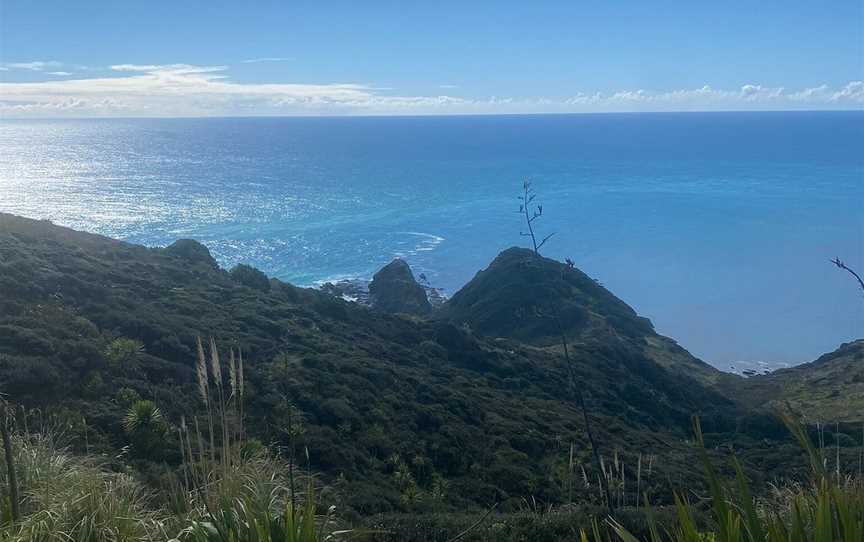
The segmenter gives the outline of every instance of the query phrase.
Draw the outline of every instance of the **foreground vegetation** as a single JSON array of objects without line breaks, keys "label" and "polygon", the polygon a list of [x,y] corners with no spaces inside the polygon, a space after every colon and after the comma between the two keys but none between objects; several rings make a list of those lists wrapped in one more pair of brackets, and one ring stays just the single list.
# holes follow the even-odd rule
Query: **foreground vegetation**
[{"label": "foreground vegetation", "polygon": [[442,514],[419,518],[384,517],[348,528],[322,492],[315,489],[313,476],[296,473],[298,480],[288,479],[294,468],[265,448],[237,453],[230,461],[198,466],[205,482],[192,490],[177,479],[160,489],[149,487],[129,472],[115,472],[97,458],[73,456],[62,444],[63,435],[57,427],[39,426],[35,432],[15,432],[13,439],[13,459],[21,489],[21,517],[12,521],[8,478],[2,478],[3,498],[0,538],[3,542],[106,542],[159,541],[198,542],[315,542],[351,539],[390,541],[546,541],[755,542],[807,541],[818,542],[860,542],[864,536],[864,480],[859,473],[841,474],[826,469],[826,451],[815,447],[801,425],[786,420],[810,462],[810,474],[805,480],[787,480],[765,495],[756,498],[739,463],[733,457],[734,477],[725,479],[707,453],[698,420],[695,425],[696,444],[705,474],[706,494],[685,487],[677,490],[674,507],[628,507],[608,516],[599,508],[568,506],[545,509],[527,501],[521,512],[468,515]]},{"label": "foreground vegetation", "polygon": [[74,456],[58,443],[63,437],[51,431],[15,435],[14,458],[22,491],[22,517],[12,522],[8,494],[4,491],[0,540],[7,542],[116,542],[181,540],[188,541],[278,542],[324,540],[334,535],[330,517],[316,515],[316,496],[311,480],[291,500],[284,463],[263,450],[243,458],[226,470],[215,468],[207,474],[207,490],[188,492],[178,485],[157,488],[149,487],[131,473],[111,471],[99,458]]},{"label": "foreground vegetation", "polygon": [[[3,477],[0,481],[4,497],[0,507],[0,542],[156,542],[319,542],[353,538],[384,541],[474,541],[697,542],[861,541],[864,534],[864,480],[859,456],[858,473],[842,468],[838,447],[833,472],[825,448],[814,446],[805,428],[786,414],[782,419],[809,460],[809,476],[805,481],[788,479],[757,500],[738,459],[733,456],[734,479],[723,478],[709,454],[698,417],[693,418],[694,445],[704,471],[705,495],[699,488],[676,488],[673,507],[654,508],[647,495],[628,508],[624,490],[624,468],[617,457],[608,477],[598,483],[598,497],[609,499],[600,506],[546,506],[528,497],[519,513],[494,514],[497,505],[474,517],[443,513],[429,516],[367,518],[346,529],[347,520],[336,513],[338,497],[316,489],[313,472],[298,468],[293,436],[287,450],[272,450],[244,436],[244,358],[231,349],[224,365],[215,341],[210,340],[208,352],[199,338],[195,365],[199,396],[207,416],[191,428],[184,418],[176,429],[181,459],[180,469],[166,469],[158,480],[144,481],[129,466],[115,470],[106,458],[74,455],[63,445],[63,426],[40,415],[2,403]],[[159,455],[169,428],[155,403],[140,399],[131,405],[122,421],[133,445],[122,453]],[[397,459],[394,473],[404,483],[412,483],[409,469]],[[136,344],[113,345],[124,356],[138,349]],[[622,485],[614,484],[620,472]]]},{"label": "foreground vegetation", "polygon": [[[694,430],[709,489],[709,521],[705,528],[700,527],[693,511],[694,507],[683,491],[676,494],[677,519],[670,528],[662,530],[649,513],[650,542],[701,542],[707,540],[716,540],[722,542],[785,542],[789,541],[838,542],[859,542],[864,539],[864,481],[859,470],[858,475],[842,476],[839,467],[834,476],[825,468],[826,460],[824,450],[817,450],[801,425],[784,416],[784,420],[792,433],[806,453],[810,463],[810,475],[808,483],[775,488],[773,501],[760,501],[754,498],[750,485],[737,460],[733,461],[735,472],[735,481],[727,482],[718,475],[706,452],[698,418],[694,418]],[[612,517],[606,521],[624,542],[638,542],[637,538]],[[595,528],[594,534],[598,541],[602,539]],[[584,530],[581,537],[588,538]]]}]

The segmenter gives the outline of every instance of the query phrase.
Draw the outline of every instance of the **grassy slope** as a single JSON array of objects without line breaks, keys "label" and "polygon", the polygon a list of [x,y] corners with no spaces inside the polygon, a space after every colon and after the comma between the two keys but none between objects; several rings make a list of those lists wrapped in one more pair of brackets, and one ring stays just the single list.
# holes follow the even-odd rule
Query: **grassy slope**
[{"label": "grassy slope", "polygon": [[831,423],[836,422],[864,422],[864,339],[842,345],[835,351],[822,356],[814,362],[734,382],[728,384],[730,394],[734,394],[747,404],[755,408],[771,409],[787,404],[813,422]]},{"label": "grassy slope", "polygon": [[[304,418],[298,449],[308,448],[313,467],[343,484],[349,506],[362,513],[399,509],[422,510],[443,506],[469,507],[503,500],[512,505],[525,495],[552,502],[561,500],[570,441],[575,442],[577,459],[590,471],[589,454],[580,415],[566,393],[564,365],[550,338],[526,344],[474,327],[474,334],[450,323],[376,313],[313,290],[301,289],[274,280],[252,289],[216,267],[202,246],[189,242],[162,249],[149,249],[0,213],[0,389],[14,401],[59,413],[81,436],[81,417],[87,419],[89,447],[111,452],[126,444],[120,424],[128,391],[156,401],[172,422],[199,409],[194,387],[193,348],[196,335],[213,336],[223,345],[242,346],[247,360],[250,432],[266,442],[286,446],[284,398],[294,403]],[[617,448],[632,471],[636,453],[656,454],[654,477],[649,483],[659,497],[662,489],[699,479],[687,441],[690,413],[701,413],[709,430],[731,431],[742,415],[735,405],[681,371],[669,371],[647,356],[644,338],[655,338],[647,321],[631,320],[632,309],[593,289],[587,297],[592,333],[581,333],[572,346],[578,380],[585,391],[605,455]],[[117,366],[104,355],[109,341],[119,336],[141,340],[146,351],[135,363]],[[405,504],[388,459],[396,454],[404,459],[425,498],[419,503]],[[433,502],[431,489],[438,475],[449,482],[443,501]],[[176,445],[168,440],[159,462],[177,462]],[[774,468],[782,464],[774,448],[766,444]],[[566,309],[580,323],[579,301]],[[764,462],[756,453],[751,466],[764,471]],[[615,308],[612,317],[604,313],[607,301]],[[486,306],[491,314],[509,308]]]}]

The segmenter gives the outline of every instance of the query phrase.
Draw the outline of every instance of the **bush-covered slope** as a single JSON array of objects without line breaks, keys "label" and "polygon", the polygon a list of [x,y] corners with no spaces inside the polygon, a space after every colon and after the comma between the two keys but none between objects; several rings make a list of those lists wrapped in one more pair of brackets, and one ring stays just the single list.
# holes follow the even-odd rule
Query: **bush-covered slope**
[{"label": "bush-covered slope", "polygon": [[811,422],[829,423],[838,422],[864,422],[864,339],[840,345],[836,351],[825,354],[815,361],[791,368],[728,383],[728,393],[733,394],[754,408],[770,409],[783,405],[788,405]]},{"label": "bush-covered slope", "polygon": [[[529,495],[546,502],[560,502],[575,473],[567,474],[571,442],[576,460],[594,480],[580,413],[566,391],[564,361],[556,349],[493,336],[532,337],[514,332],[478,294],[477,280],[453,299],[452,310],[465,310],[469,296],[482,306],[470,314],[472,331],[449,321],[383,314],[320,292],[269,280],[247,268],[230,273],[217,267],[204,246],[183,240],[165,249],[150,249],[0,213],[0,390],[15,402],[58,415],[89,449],[114,454],[128,443],[120,423],[129,403],[138,397],[153,400],[172,424],[201,410],[194,383],[195,339],[212,335],[223,348],[242,348],[246,360],[249,433],[268,443],[286,447],[295,433],[297,450],[308,449],[311,465],[345,490],[350,507],[362,513],[400,509],[418,510],[485,505],[497,501],[512,506]],[[691,480],[696,472],[686,440],[690,414],[701,413],[707,430],[732,432],[739,413],[733,403],[679,371],[671,371],[654,362],[637,339],[653,332],[623,304],[573,269],[574,278],[547,276],[573,330],[584,321],[628,340],[605,340],[603,334],[587,336],[571,345],[577,379],[586,395],[603,453],[610,462],[614,450],[633,473],[637,454],[654,455],[653,476],[642,482],[661,500],[664,488]],[[177,444],[169,439],[155,452],[144,455],[133,446],[127,456],[143,464],[177,463]],[[495,261],[514,259],[513,269],[498,273],[504,287],[512,272],[519,281],[520,252],[508,251]],[[535,325],[523,314],[519,324],[548,342],[549,333],[541,317]],[[287,413],[301,417],[300,430],[287,430]],[[596,299],[584,309],[569,299],[576,294]],[[577,496],[587,500],[597,490],[578,485]],[[482,284],[494,300],[507,301],[491,284]]]},{"label": "bush-covered slope", "polygon": [[577,344],[588,342],[627,344],[667,369],[711,384],[721,377],[720,371],[695,358],[669,338],[657,335],[648,319],[638,316],[633,309],[579,269],[535,254],[532,250],[513,247],[503,252],[486,269],[481,271],[446,304],[445,317],[457,323],[466,323],[477,332],[494,337],[506,337],[542,346],[559,345],[561,332]]}]

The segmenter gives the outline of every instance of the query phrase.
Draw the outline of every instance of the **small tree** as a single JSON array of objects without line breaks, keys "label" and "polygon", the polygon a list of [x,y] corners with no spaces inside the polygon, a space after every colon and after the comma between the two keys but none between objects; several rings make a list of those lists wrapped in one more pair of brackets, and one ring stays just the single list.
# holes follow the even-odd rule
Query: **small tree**
[{"label": "small tree", "polygon": [[122,369],[128,369],[135,366],[136,363],[145,351],[144,346],[140,341],[124,337],[118,337],[111,341],[107,346],[105,350],[106,357],[112,366]]},{"label": "small tree", "polygon": [[130,407],[123,419],[123,427],[132,442],[132,449],[138,457],[153,458],[162,454],[162,446],[169,427],[162,417],[162,413],[153,401],[137,401]]},{"label": "small tree", "polygon": [[864,279],[855,271],[849,267],[842,261],[838,257],[830,261],[840,269],[844,270],[851,274],[857,281],[863,293],[864,291]]},{"label": "small tree", "polygon": [[539,255],[540,248],[555,234],[554,232],[546,236],[538,243],[536,234],[534,230],[533,223],[542,216],[543,210],[543,205],[533,205],[536,195],[533,190],[531,181],[526,179],[523,183],[523,194],[517,197],[522,201],[518,212],[523,215],[525,220],[528,232],[520,231],[520,236],[530,237],[531,239],[534,252]]},{"label": "small tree", "polygon": [[123,426],[131,441],[133,449],[139,457],[153,457],[161,454],[161,447],[164,443],[167,431],[167,427],[160,410],[151,400],[139,400],[130,407],[123,420]]}]

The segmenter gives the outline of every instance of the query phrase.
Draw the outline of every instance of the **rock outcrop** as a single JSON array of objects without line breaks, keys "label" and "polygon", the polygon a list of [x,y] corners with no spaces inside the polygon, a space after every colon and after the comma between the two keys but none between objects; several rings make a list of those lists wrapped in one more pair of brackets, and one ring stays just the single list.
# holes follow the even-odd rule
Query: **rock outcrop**
[{"label": "rock outcrop", "polygon": [[214,269],[218,269],[218,264],[211,254],[208,248],[202,244],[194,240],[188,239],[180,239],[161,250],[165,253],[177,257],[185,259],[192,263],[202,263]]},{"label": "rock outcrop", "polygon": [[397,258],[377,272],[369,285],[370,302],[373,308],[384,312],[423,315],[429,314],[432,310],[426,291],[416,280],[408,264],[403,260]]}]

